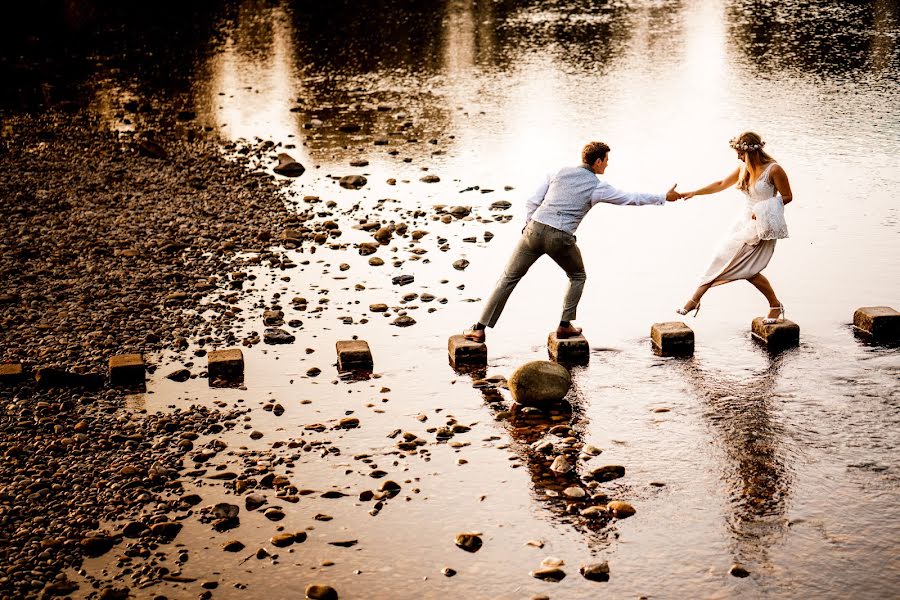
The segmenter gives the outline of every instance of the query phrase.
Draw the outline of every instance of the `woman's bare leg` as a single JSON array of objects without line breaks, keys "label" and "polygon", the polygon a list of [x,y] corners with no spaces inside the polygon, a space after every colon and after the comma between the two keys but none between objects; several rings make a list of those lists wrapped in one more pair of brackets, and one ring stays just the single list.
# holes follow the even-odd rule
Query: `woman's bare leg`
[{"label": "woman's bare leg", "polygon": [[694,310],[700,303],[701,300],[705,293],[710,289],[711,285],[709,284],[705,284],[698,287],[694,293],[689,301],[684,305],[683,310],[688,311]]},{"label": "woman's bare leg", "polygon": [[767,316],[771,318],[779,317],[780,311],[779,309],[772,310],[772,307],[780,307],[781,303],[777,297],[771,284],[765,276],[760,273],[747,280],[762,293],[766,298],[769,304],[770,309]]}]

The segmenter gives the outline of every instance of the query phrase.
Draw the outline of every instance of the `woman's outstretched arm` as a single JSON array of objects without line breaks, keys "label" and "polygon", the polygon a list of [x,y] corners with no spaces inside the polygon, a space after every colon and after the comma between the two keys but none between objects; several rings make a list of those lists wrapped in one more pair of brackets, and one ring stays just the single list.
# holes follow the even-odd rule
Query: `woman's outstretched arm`
[{"label": "woman's outstretched arm", "polygon": [[783,202],[785,205],[792,201],[792,193],[789,181],[786,173],[780,165],[776,163],[771,169],[770,175],[777,192],[782,196]]},{"label": "woman's outstretched arm", "polygon": [[724,178],[718,181],[716,181],[702,188],[684,194],[682,199],[688,199],[696,195],[705,195],[717,193],[726,189],[736,184],[738,180],[740,170],[740,166],[730,174]]}]

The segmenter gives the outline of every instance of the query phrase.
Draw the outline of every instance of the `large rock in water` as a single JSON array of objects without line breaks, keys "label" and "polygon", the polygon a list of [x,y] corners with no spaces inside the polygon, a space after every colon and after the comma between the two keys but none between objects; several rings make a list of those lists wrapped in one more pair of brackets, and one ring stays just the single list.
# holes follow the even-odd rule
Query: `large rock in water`
[{"label": "large rock in water", "polygon": [[516,370],[508,380],[508,387],[515,401],[520,404],[528,406],[540,406],[560,401],[568,392],[571,385],[571,377],[568,371],[558,364],[548,361],[533,361],[523,365]]}]

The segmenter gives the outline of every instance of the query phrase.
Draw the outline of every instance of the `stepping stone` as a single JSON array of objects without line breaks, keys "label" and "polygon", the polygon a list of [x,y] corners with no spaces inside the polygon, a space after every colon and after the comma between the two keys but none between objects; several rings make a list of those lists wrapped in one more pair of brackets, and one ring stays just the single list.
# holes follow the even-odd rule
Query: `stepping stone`
[{"label": "stepping stone", "polygon": [[226,349],[224,350],[209,351],[208,356],[208,376],[210,381],[217,379],[242,379],[244,372],[244,361],[241,349]]},{"label": "stepping stone", "polygon": [[662,356],[693,356],[695,337],[691,328],[682,322],[663,322],[651,325],[651,339],[653,347],[655,353]]},{"label": "stepping stone", "polygon": [[764,317],[758,317],[752,320],[751,328],[753,337],[772,351],[782,350],[799,345],[800,328],[796,323],[785,319],[773,324],[763,324]]},{"label": "stepping stone", "polygon": [[485,343],[475,342],[467,339],[462,335],[452,335],[448,341],[448,352],[451,365],[455,368],[459,366],[486,366],[487,362],[487,347]]},{"label": "stepping stone", "polygon": [[5,384],[19,382],[24,376],[24,371],[21,363],[9,363],[5,364],[0,364],[0,382]]},{"label": "stepping stone", "polygon": [[95,388],[102,386],[104,382],[104,378],[102,374],[96,373],[77,373],[63,369],[54,367],[43,367],[38,369],[35,374],[35,381],[43,387],[60,388],[80,387]]},{"label": "stepping stone", "polygon": [[109,359],[109,374],[111,386],[120,386],[139,385],[145,383],[145,364],[141,354],[124,354],[114,356]]},{"label": "stepping stone", "polygon": [[357,370],[364,370],[371,371],[373,368],[373,358],[368,343],[363,340],[345,340],[336,342],[336,349],[338,357],[338,372],[345,372]]},{"label": "stepping stone", "polygon": [[855,330],[877,342],[895,342],[900,341],[900,313],[890,307],[885,306],[861,307],[854,312],[853,323]]},{"label": "stepping stone", "polygon": [[552,360],[559,363],[583,365],[589,363],[590,349],[589,344],[583,335],[567,338],[558,338],[555,331],[549,334],[547,343],[549,354]]}]

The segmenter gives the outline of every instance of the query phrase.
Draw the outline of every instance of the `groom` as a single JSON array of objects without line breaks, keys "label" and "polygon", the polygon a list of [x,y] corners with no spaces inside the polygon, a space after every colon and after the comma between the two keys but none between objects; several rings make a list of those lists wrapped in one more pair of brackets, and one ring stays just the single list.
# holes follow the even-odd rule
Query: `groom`
[{"label": "groom", "polygon": [[676,184],[664,194],[641,193],[620,191],[596,176],[605,173],[609,159],[609,146],[601,142],[590,142],[582,150],[582,165],[575,167],[565,167],[549,177],[527,202],[526,224],[519,241],[478,322],[463,334],[467,339],[483,343],[486,338],[485,327],[494,327],[511,293],[519,281],[542,255],[547,254],[566,272],[569,282],[560,322],[556,332],[558,338],[578,337],[582,330],[570,322],[575,319],[577,306],[583,291],[586,276],[580,251],[576,243],[575,231],[582,220],[593,206],[601,202],[623,205],[662,204],[680,199],[682,195],[675,191]]}]

